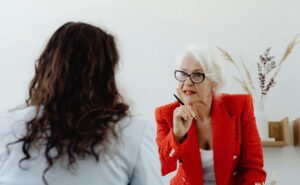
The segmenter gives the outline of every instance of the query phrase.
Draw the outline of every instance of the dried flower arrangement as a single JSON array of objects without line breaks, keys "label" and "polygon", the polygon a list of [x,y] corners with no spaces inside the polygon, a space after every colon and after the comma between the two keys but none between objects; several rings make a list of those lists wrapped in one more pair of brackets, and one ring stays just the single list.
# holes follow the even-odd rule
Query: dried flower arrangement
[{"label": "dried flower arrangement", "polygon": [[244,90],[248,93],[252,95],[254,103],[259,101],[264,104],[265,98],[269,91],[276,83],[275,79],[279,72],[283,63],[291,53],[296,45],[298,44],[298,35],[297,35],[287,46],[283,56],[277,66],[273,56],[269,56],[270,54],[271,47],[267,48],[263,54],[259,56],[259,62],[257,63],[260,91],[260,99],[257,95],[255,85],[254,85],[252,76],[245,62],[241,58],[242,69],[238,64],[231,56],[228,52],[220,47],[218,47],[222,54],[225,60],[233,64],[238,70],[242,78],[234,77],[242,86]]}]

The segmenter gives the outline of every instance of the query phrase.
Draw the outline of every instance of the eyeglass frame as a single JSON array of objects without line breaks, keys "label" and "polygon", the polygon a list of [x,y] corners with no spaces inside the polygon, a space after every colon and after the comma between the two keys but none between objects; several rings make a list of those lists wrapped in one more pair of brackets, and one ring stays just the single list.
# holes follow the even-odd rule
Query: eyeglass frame
[{"label": "eyeglass frame", "polygon": [[[181,82],[185,82],[187,78],[190,78],[191,82],[194,84],[199,84],[203,83],[203,82],[207,76],[212,76],[213,74],[214,73],[206,74],[201,72],[187,73],[183,71],[179,70],[175,70],[174,72],[174,76],[177,81]],[[191,77],[192,74],[202,74],[203,76],[203,80],[200,82],[194,82]],[[176,72],[180,72],[186,74],[187,76],[188,77],[183,81],[181,81],[176,78]]]}]

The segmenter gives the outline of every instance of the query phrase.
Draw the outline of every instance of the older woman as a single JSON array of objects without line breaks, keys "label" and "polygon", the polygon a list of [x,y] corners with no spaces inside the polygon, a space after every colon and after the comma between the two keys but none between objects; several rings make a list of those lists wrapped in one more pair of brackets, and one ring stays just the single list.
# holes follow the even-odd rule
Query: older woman
[{"label": "older woman", "polygon": [[181,61],[181,65],[179,69],[175,71],[175,78],[179,81],[177,92],[183,105],[178,101],[158,107],[155,112],[157,125],[157,141],[159,148],[160,158],[162,165],[162,174],[165,175],[177,169],[177,174],[171,181],[171,185],[179,185],[183,184],[198,185],[236,185],[240,184],[245,185],[252,185],[264,182],[266,177],[266,173],[263,169],[263,156],[260,138],[257,129],[253,110],[252,99],[250,95],[239,95],[221,94],[217,92],[223,84],[225,79],[223,70],[216,54],[213,49],[206,46],[196,47],[196,46],[188,48]]}]

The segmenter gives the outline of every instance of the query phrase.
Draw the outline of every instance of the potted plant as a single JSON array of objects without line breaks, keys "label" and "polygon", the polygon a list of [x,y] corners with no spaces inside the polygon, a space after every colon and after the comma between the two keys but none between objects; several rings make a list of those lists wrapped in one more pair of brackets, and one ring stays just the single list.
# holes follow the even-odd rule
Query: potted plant
[{"label": "potted plant", "polygon": [[250,71],[245,62],[241,58],[240,64],[235,61],[228,52],[220,47],[218,48],[221,52],[224,59],[234,65],[237,69],[240,75],[240,78],[234,77],[242,86],[244,90],[248,93],[252,95],[256,120],[261,139],[266,141],[268,138],[268,120],[266,112],[264,106],[266,97],[270,90],[276,83],[276,78],[283,64],[291,53],[298,42],[298,34],[287,46],[284,53],[277,66],[274,56],[270,56],[271,47],[269,47],[265,50],[263,54],[259,55],[259,61],[257,64],[257,68],[258,72],[257,75],[259,82],[259,88],[256,88],[255,84],[254,84],[252,75]]}]

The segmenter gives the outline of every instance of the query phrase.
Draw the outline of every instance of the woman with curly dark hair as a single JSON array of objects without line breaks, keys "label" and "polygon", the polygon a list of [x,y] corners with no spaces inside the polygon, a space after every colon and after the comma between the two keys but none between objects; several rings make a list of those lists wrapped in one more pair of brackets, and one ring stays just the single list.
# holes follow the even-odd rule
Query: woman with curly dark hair
[{"label": "woman with curly dark hair", "polygon": [[97,27],[88,24],[69,22],[60,27],[53,35],[35,65],[35,75],[30,84],[29,97],[26,101],[26,107],[3,114],[0,119],[1,130],[0,135],[0,184],[23,185],[38,185],[42,184],[67,185],[87,184],[122,185],[132,184],[134,185],[161,184],[158,156],[154,142],[147,132],[147,126],[139,119],[129,114],[129,107],[124,101],[116,85],[115,74],[119,59],[114,37]]}]

